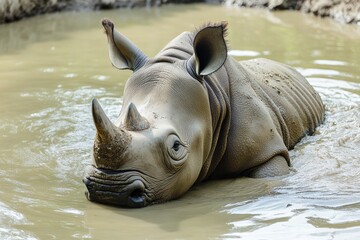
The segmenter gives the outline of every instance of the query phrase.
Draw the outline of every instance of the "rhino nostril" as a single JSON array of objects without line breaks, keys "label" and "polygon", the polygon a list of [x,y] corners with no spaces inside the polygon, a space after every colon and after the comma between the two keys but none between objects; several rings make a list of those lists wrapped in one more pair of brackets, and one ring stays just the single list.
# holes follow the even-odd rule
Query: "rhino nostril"
[{"label": "rhino nostril", "polygon": [[137,181],[133,183],[133,187],[132,190],[129,195],[128,198],[129,207],[142,207],[146,205],[145,194],[145,189],[144,185],[141,181]]},{"label": "rhino nostril", "polygon": [[144,192],[142,189],[138,188],[139,189],[135,189],[130,195],[130,197],[134,202],[138,202],[143,200],[143,196]]}]

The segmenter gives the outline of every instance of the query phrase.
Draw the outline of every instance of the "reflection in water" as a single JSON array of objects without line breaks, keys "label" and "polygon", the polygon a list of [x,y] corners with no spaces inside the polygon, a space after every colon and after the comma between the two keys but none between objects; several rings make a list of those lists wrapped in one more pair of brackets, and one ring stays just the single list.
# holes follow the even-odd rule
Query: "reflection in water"
[{"label": "reflection in water", "polygon": [[[0,27],[0,91],[0,178],[0,239],[117,239],[121,238],[150,239],[232,239],[240,237],[246,239],[355,239],[360,236],[360,164],[359,160],[360,126],[360,71],[358,60],[360,53],[358,30],[350,26],[341,26],[331,22],[291,12],[268,13],[261,10],[233,9],[200,5],[170,6],[159,9],[143,9],[80,13],[64,13],[37,17]],[[304,138],[291,153],[293,168],[291,174],[282,178],[268,179],[254,179],[244,178],[207,182],[195,187],[181,199],[167,203],[134,210],[120,209],[88,202],[83,194],[85,190],[81,180],[86,168],[90,163],[90,152],[95,132],[90,113],[90,102],[93,97],[98,97],[111,119],[116,119],[122,103],[121,94],[124,84],[131,72],[112,69],[107,56],[106,36],[101,34],[100,19],[105,16],[113,19],[125,35],[130,36],[148,55],[153,55],[182,30],[190,30],[201,23],[211,20],[229,20],[229,33],[230,53],[239,60],[257,57],[266,57],[293,65],[304,74],[320,93],[326,105],[326,120],[314,136]]]}]

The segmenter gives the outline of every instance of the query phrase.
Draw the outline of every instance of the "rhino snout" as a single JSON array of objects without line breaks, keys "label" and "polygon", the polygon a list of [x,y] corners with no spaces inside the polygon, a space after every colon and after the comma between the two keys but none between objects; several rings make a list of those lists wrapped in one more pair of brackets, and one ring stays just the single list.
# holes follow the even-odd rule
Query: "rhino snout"
[{"label": "rhino snout", "polygon": [[110,189],[108,185],[97,182],[90,178],[86,177],[82,180],[86,186],[87,190],[85,194],[88,200],[94,202],[119,206],[131,208],[138,208],[146,206],[147,202],[145,196],[145,186],[141,180],[136,180],[131,183],[127,185],[121,190],[115,189]]}]

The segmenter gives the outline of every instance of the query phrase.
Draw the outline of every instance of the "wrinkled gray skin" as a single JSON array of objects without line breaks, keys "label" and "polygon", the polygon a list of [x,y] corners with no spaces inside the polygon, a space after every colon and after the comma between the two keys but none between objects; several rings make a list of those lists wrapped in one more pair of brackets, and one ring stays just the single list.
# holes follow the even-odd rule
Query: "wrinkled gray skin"
[{"label": "wrinkled gray skin", "polygon": [[95,99],[92,104],[92,113],[97,132],[93,150],[93,164],[83,180],[88,190],[86,194],[90,201],[126,207],[140,207],[177,198],[184,194],[191,186],[206,179],[243,176],[266,177],[288,174],[290,162],[288,151],[306,134],[311,134],[324,119],[324,107],[319,96],[302,75],[289,66],[266,59],[257,59],[239,62],[227,55],[227,48],[224,38],[226,31],[226,23],[206,25],[194,32],[186,32],[173,39],[155,58],[149,58],[130,41],[114,29],[113,24],[108,20],[102,20],[108,38],[110,60],[117,69],[131,69],[134,73],[127,81],[124,92],[123,107],[115,123],[111,122]]}]

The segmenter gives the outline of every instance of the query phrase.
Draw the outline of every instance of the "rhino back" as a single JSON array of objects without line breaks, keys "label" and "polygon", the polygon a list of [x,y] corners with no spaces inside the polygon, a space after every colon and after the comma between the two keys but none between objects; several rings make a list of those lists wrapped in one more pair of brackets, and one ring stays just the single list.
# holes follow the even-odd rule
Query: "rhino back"
[{"label": "rhino back", "polygon": [[266,59],[257,59],[240,62],[248,72],[251,77],[251,82],[254,90],[259,97],[269,109],[273,120],[282,136],[284,143],[288,149],[293,148],[296,143],[306,134],[312,134],[317,126],[323,121],[324,115],[324,107],[319,95],[304,77],[300,73],[290,66]]}]

